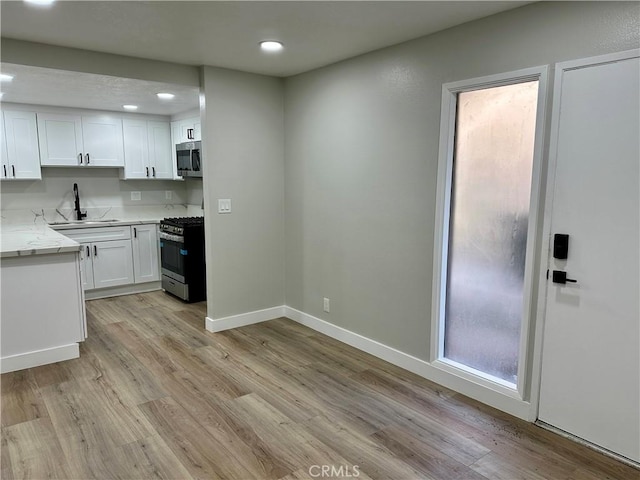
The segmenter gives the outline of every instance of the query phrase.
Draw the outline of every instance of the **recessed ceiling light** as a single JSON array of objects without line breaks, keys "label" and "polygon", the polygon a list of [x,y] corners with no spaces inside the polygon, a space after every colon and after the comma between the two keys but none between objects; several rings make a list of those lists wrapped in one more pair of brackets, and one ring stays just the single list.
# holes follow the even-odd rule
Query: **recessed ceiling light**
[{"label": "recessed ceiling light", "polygon": [[136,105],[123,105],[123,107],[126,111],[127,110],[133,111],[138,109],[138,106]]},{"label": "recessed ceiling light", "polygon": [[175,96],[174,94],[170,93],[157,93],[157,97],[164,100],[169,100],[174,98]]},{"label": "recessed ceiling light", "polygon": [[27,3],[39,6],[48,6],[54,3],[56,1],[54,0],[24,0],[25,2],[26,3]]},{"label": "recessed ceiling light", "polygon": [[14,76],[6,74],[0,74],[0,81],[5,82],[9,82],[13,80]]},{"label": "recessed ceiling light", "polygon": [[274,52],[275,52],[279,51],[283,49],[283,45],[281,42],[275,41],[262,41],[261,43],[260,41],[260,46],[263,51]]}]

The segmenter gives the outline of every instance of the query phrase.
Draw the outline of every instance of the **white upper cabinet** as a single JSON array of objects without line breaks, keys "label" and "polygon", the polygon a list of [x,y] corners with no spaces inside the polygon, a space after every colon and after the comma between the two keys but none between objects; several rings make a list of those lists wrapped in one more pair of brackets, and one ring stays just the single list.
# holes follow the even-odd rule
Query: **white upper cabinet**
[{"label": "white upper cabinet", "polygon": [[82,136],[82,119],[80,115],[45,113],[37,113],[37,121],[41,161],[41,165],[46,166],[78,166],[84,164],[83,154],[84,150]]},{"label": "white upper cabinet", "polygon": [[171,123],[178,129],[174,133],[174,139],[176,144],[192,141],[201,141],[201,129],[200,118],[196,117],[177,121]]},{"label": "white upper cabinet", "polygon": [[147,122],[143,120],[123,119],[123,126],[124,147],[125,163],[125,179],[150,178],[149,157],[149,150],[147,128]]},{"label": "white upper cabinet", "polygon": [[111,115],[99,115],[83,116],[71,114],[38,113],[37,118],[41,160],[42,166],[84,166],[107,167],[124,167],[124,160],[122,122],[121,118]]},{"label": "white upper cabinet", "polygon": [[123,132],[122,119],[111,115],[98,115],[94,116],[82,116],[82,126],[85,161],[85,165],[107,167],[124,167]]},{"label": "white upper cabinet", "polygon": [[124,179],[173,179],[173,174],[171,148],[171,135],[169,122],[123,119],[123,127],[125,162]]},{"label": "white upper cabinet", "polygon": [[147,121],[148,130],[149,160],[153,178],[164,179],[173,179],[173,167],[172,156],[171,135],[170,124],[167,122]]},{"label": "white upper cabinet", "polygon": [[2,179],[41,179],[41,174],[36,117],[36,113],[23,111],[4,111],[2,115]]}]

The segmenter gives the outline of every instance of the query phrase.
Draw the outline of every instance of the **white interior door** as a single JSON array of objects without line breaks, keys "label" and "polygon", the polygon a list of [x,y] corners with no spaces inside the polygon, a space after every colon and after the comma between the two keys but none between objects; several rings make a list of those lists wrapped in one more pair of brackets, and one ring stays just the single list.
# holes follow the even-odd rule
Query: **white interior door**
[{"label": "white interior door", "polygon": [[[555,84],[554,123],[552,128],[551,171],[555,157],[555,183],[551,217],[550,234],[570,234],[567,260],[559,260],[550,255],[543,348],[539,416],[540,420],[640,463],[640,311],[639,307],[640,247],[640,89],[638,52],[627,53],[558,65]],[[564,272],[577,283],[560,284],[552,281],[553,270]]]}]

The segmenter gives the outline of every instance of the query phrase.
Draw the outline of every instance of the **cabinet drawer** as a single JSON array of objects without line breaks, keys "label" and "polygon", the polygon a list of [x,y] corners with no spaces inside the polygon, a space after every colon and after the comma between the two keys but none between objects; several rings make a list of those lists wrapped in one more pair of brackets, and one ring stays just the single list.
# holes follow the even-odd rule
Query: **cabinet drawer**
[{"label": "cabinet drawer", "polygon": [[89,227],[65,230],[61,230],[58,232],[80,243],[84,243],[115,240],[126,240],[131,238],[131,228],[128,224],[121,226],[97,227]]}]

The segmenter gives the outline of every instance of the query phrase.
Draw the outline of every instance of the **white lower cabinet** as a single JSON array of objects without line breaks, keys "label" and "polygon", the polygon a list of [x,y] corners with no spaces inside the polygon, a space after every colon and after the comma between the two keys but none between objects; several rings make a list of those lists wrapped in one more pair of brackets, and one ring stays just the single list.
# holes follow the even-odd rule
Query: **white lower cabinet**
[{"label": "white lower cabinet", "polygon": [[160,281],[159,248],[157,229],[157,224],[137,224],[133,226],[89,227],[59,231],[81,244],[81,269],[82,283],[84,290],[90,290]]},{"label": "white lower cabinet", "polygon": [[94,288],[103,288],[124,285],[134,283],[131,240],[117,240],[115,241],[97,242],[92,244],[92,255]]},{"label": "white lower cabinet", "polygon": [[147,224],[143,225],[136,225],[131,227],[132,231],[133,262],[134,274],[134,283],[141,283],[160,280],[159,255],[158,249],[159,249],[158,237],[156,224]]},{"label": "white lower cabinet", "polygon": [[81,258],[81,276],[83,289],[85,290],[94,289],[93,268],[93,263],[91,253],[92,243],[82,243]]}]

